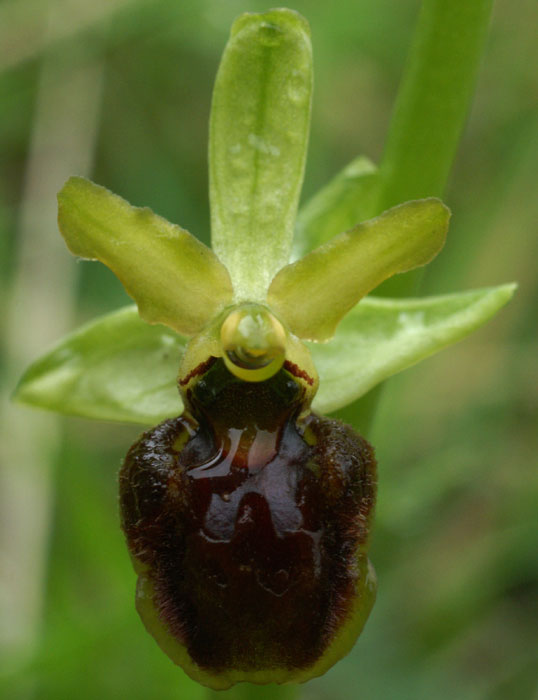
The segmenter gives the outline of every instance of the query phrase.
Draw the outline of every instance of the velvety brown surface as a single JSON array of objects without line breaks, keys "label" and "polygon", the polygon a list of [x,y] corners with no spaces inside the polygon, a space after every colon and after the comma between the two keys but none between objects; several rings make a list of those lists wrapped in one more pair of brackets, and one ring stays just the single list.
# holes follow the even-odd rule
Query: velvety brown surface
[{"label": "velvety brown surface", "polygon": [[155,606],[171,633],[187,646],[193,660],[206,669],[304,668],[314,664],[350,611],[357,575],[357,547],[366,541],[375,497],[375,461],[371,445],[342,423],[312,414],[298,423],[304,389],[285,368],[266,382],[248,383],[234,378],[218,359],[189,392],[189,411],[146,432],[128,453],[120,475],[122,523],[132,554],[149,567],[155,590]]}]

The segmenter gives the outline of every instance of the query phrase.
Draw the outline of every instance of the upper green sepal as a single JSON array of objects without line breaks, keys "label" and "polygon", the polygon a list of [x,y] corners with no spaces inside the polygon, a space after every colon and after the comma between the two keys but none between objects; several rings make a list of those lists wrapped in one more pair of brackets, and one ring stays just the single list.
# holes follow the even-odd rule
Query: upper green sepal
[{"label": "upper green sepal", "polygon": [[181,333],[191,335],[197,332],[232,300],[232,288],[228,272],[212,251],[185,230],[155,214],[148,208],[137,208],[106,189],[81,177],[71,177],[58,194],[59,210],[58,219],[60,230],[71,252],[83,258],[101,261],[111,269],[121,281],[129,294],[137,303],[141,317],[150,323],[163,323]]},{"label": "upper green sepal", "polygon": [[278,270],[289,261],[297,207],[303,178],[309,129],[312,86],[312,53],[308,23],[297,13],[283,8],[259,14],[244,14],[236,20],[221,61],[213,93],[210,126],[209,162],[212,245],[219,258],[230,271],[236,301],[263,302],[271,280]]},{"label": "upper green sepal", "polygon": [[388,277],[426,264],[437,254],[444,244],[450,216],[450,210],[437,198],[429,198],[404,203],[335,237],[298,261],[281,269],[272,281],[267,298],[268,305],[284,320],[294,334],[304,339],[324,342],[332,337],[339,322],[359,300]]}]

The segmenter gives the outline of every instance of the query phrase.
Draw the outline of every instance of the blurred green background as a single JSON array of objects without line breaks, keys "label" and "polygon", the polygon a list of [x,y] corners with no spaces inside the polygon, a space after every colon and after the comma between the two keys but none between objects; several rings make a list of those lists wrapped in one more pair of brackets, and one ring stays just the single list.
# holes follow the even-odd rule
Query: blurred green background
[{"label": "blurred green background", "polygon": [[[0,695],[7,699],[202,699],[208,694],[172,664],[142,627],[134,608],[134,577],[118,524],[117,471],[123,455],[139,431],[135,428],[53,416],[8,404],[8,398],[22,369],[60,336],[85,321],[128,302],[120,284],[103,265],[74,262],[57,234],[55,194],[70,173],[86,174],[138,205],[145,205],[208,241],[207,128],[212,84],[232,19],[242,11],[267,9],[255,0],[3,0],[0,4],[0,291],[3,395],[0,446]],[[521,286],[513,302],[473,337],[391,381],[384,391],[373,433],[379,462],[379,502],[371,554],[379,579],[378,602],[353,652],[326,675],[301,687],[300,700],[388,699],[525,699],[536,697],[537,642],[537,402],[536,342],[537,178],[538,148],[536,6],[532,0],[497,2],[476,93],[445,199],[454,212],[448,245],[424,276],[423,293],[441,293],[517,280]],[[305,199],[358,153],[378,161],[419,6],[418,0],[343,0],[331,2],[289,2],[308,18],[312,27],[316,73],[312,131],[304,193]]]}]

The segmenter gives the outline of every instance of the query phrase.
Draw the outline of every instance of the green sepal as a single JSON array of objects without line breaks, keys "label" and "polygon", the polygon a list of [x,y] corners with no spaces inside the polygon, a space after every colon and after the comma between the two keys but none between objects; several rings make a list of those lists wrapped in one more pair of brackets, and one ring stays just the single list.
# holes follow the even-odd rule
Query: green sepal
[{"label": "green sepal", "polygon": [[155,214],[148,208],[137,208],[106,189],[80,177],[70,177],[58,195],[59,209],[58,219],[60,230],[71,252],[83,258],[101,261],[113,271],[123,284],[129,295],[136,301],[141,317],[149,323],[163,323],[181,333],[191,335],[197,332],[224,307],[232,301],[232,288],[228,272],[212,251],[185,230]]},{"label": "green sepal", "polygon": [[244,14],[235,21],[219,69],[213,94],[210,128],[209,158],[212,247],[229,270],[233,283],[236,301],[264,301],[267,289],[275,273],[289,261],[297,208],[303,177],[309,129],[312,85],[312,54],[308,23],[298,13],[285,9],[278,9],[260,14]]},{"label": "green sepal", "polygon": [[187,339],[162,325],[150,325],[141,320],[135,306],[128,306],[90,323],[64,338],[49,352],[33,363],[26,371],[15,390],[14,399],[19,402],[63,413],[97,419],[145,424],[154,424],[166,418],[181,414],[183,407],[175,381]]},{"label": "green sepal", "polygon": [[[176,376],[188,340],[163,326],[151,326],[140,319],[133,305],[100,318],[63,339],[53,350],[35,362],[25,373],[16,389],[15,398],[20,402],[65,413],[106,420],[151,424],[181,414],[182,404],[177,391]],[[334,411],[357,399],[383,380],[463,338],[494,315],[513,295],[515,284],[428,298],[396,300],[367,297],[356,306],[340,325],[332,341],[326,344],[307,343],[320,377],[320,387],[313,404],[314,409],[322,413]],[[219,355],[218,340],[213,348],[203,333],[190,343],[201,342],[199,363],[211,354]]]},{"label": "green sepal", "polygon": [[316,193],[299,211],[296,222],[292,256],[295,261],[331,239],[336,235],[350,229],[358,223],[371,217],[374,200],[379,183],[378,169],[367,157],[360,156],[352,161],[327,184]]},{"label": "green sepal", "polygon": [[450,215],[448,208],[436,197],[404,203],[389,210],[378,217],[359,224],[349,231],[340,234],[298,261],[283,268],[272,281],[267,297],[268,304],[299,338],[317,341],[326,341],[332,337],[339,322],[361,298],[393,274],[401,273],[426,264],[437,254],[444,244]]},{"label": "green sepal", "polygon": [[484,323],[509,301],[517,287],[514,283],[500,286],[420,299],[391,299],[366,297],[349,313],[339,326],[333,339],[327,344],[307,343],[320,377],[320,387],[312,408],[322,413],[332,412],[349,404],[392,375],[417,363],[421,360],[460,340]]}]

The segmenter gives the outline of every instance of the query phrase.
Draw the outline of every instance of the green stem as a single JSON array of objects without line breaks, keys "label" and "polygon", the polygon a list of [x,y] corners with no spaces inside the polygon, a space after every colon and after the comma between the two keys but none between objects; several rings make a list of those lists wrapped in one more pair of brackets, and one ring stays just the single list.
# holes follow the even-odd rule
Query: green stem
[{"label": "green stem", "polygon": [[[492,4],[492,0],[424,0],[419,16],[416,30],[405,68],[389,129],[385,150],[380,169],[381,179],[377,213],[404,201],[429,196],[442,196],[445,188],[468,110],[485,41]],[[382,293],[388,296],[404,296],[416,293],[421,275],[421,271],[397,276],[382,286]]]},{"label": "green stem", "polygon": [[383,209],[409,199],[430,196],[442,196],[458,144],[472,94],[486,35],[492,0],[424,0],[417,27],[392,117],[381,167],[383,183],[380,202]]},{"label": "green stem", "polygon": [[[445,189],[470,103],[485,41],[493,0],[424,0],[395,105],[380,170],[381,182],[376,214],[407,200],[433,196],[441,197]],[[420,270],[404,275],[397,275],[380,287],[381,295],[397,297],[416,294],[422,274]]]},{"label": "green stem", "polygon": [[[430,196],[442,196],[447,182],[469,106],[486,36],[492,4],[492,0],[424,0],[394,109],[380,170],[381,183],[374,215],[403,201]],[[368,432],[373,420],[381,390],[379,386],[365,397],[347,407],[339,417]],[[393,277],[376,290],[376,294],[394,297],[416,295],[422,275],[422,270]]]}]

